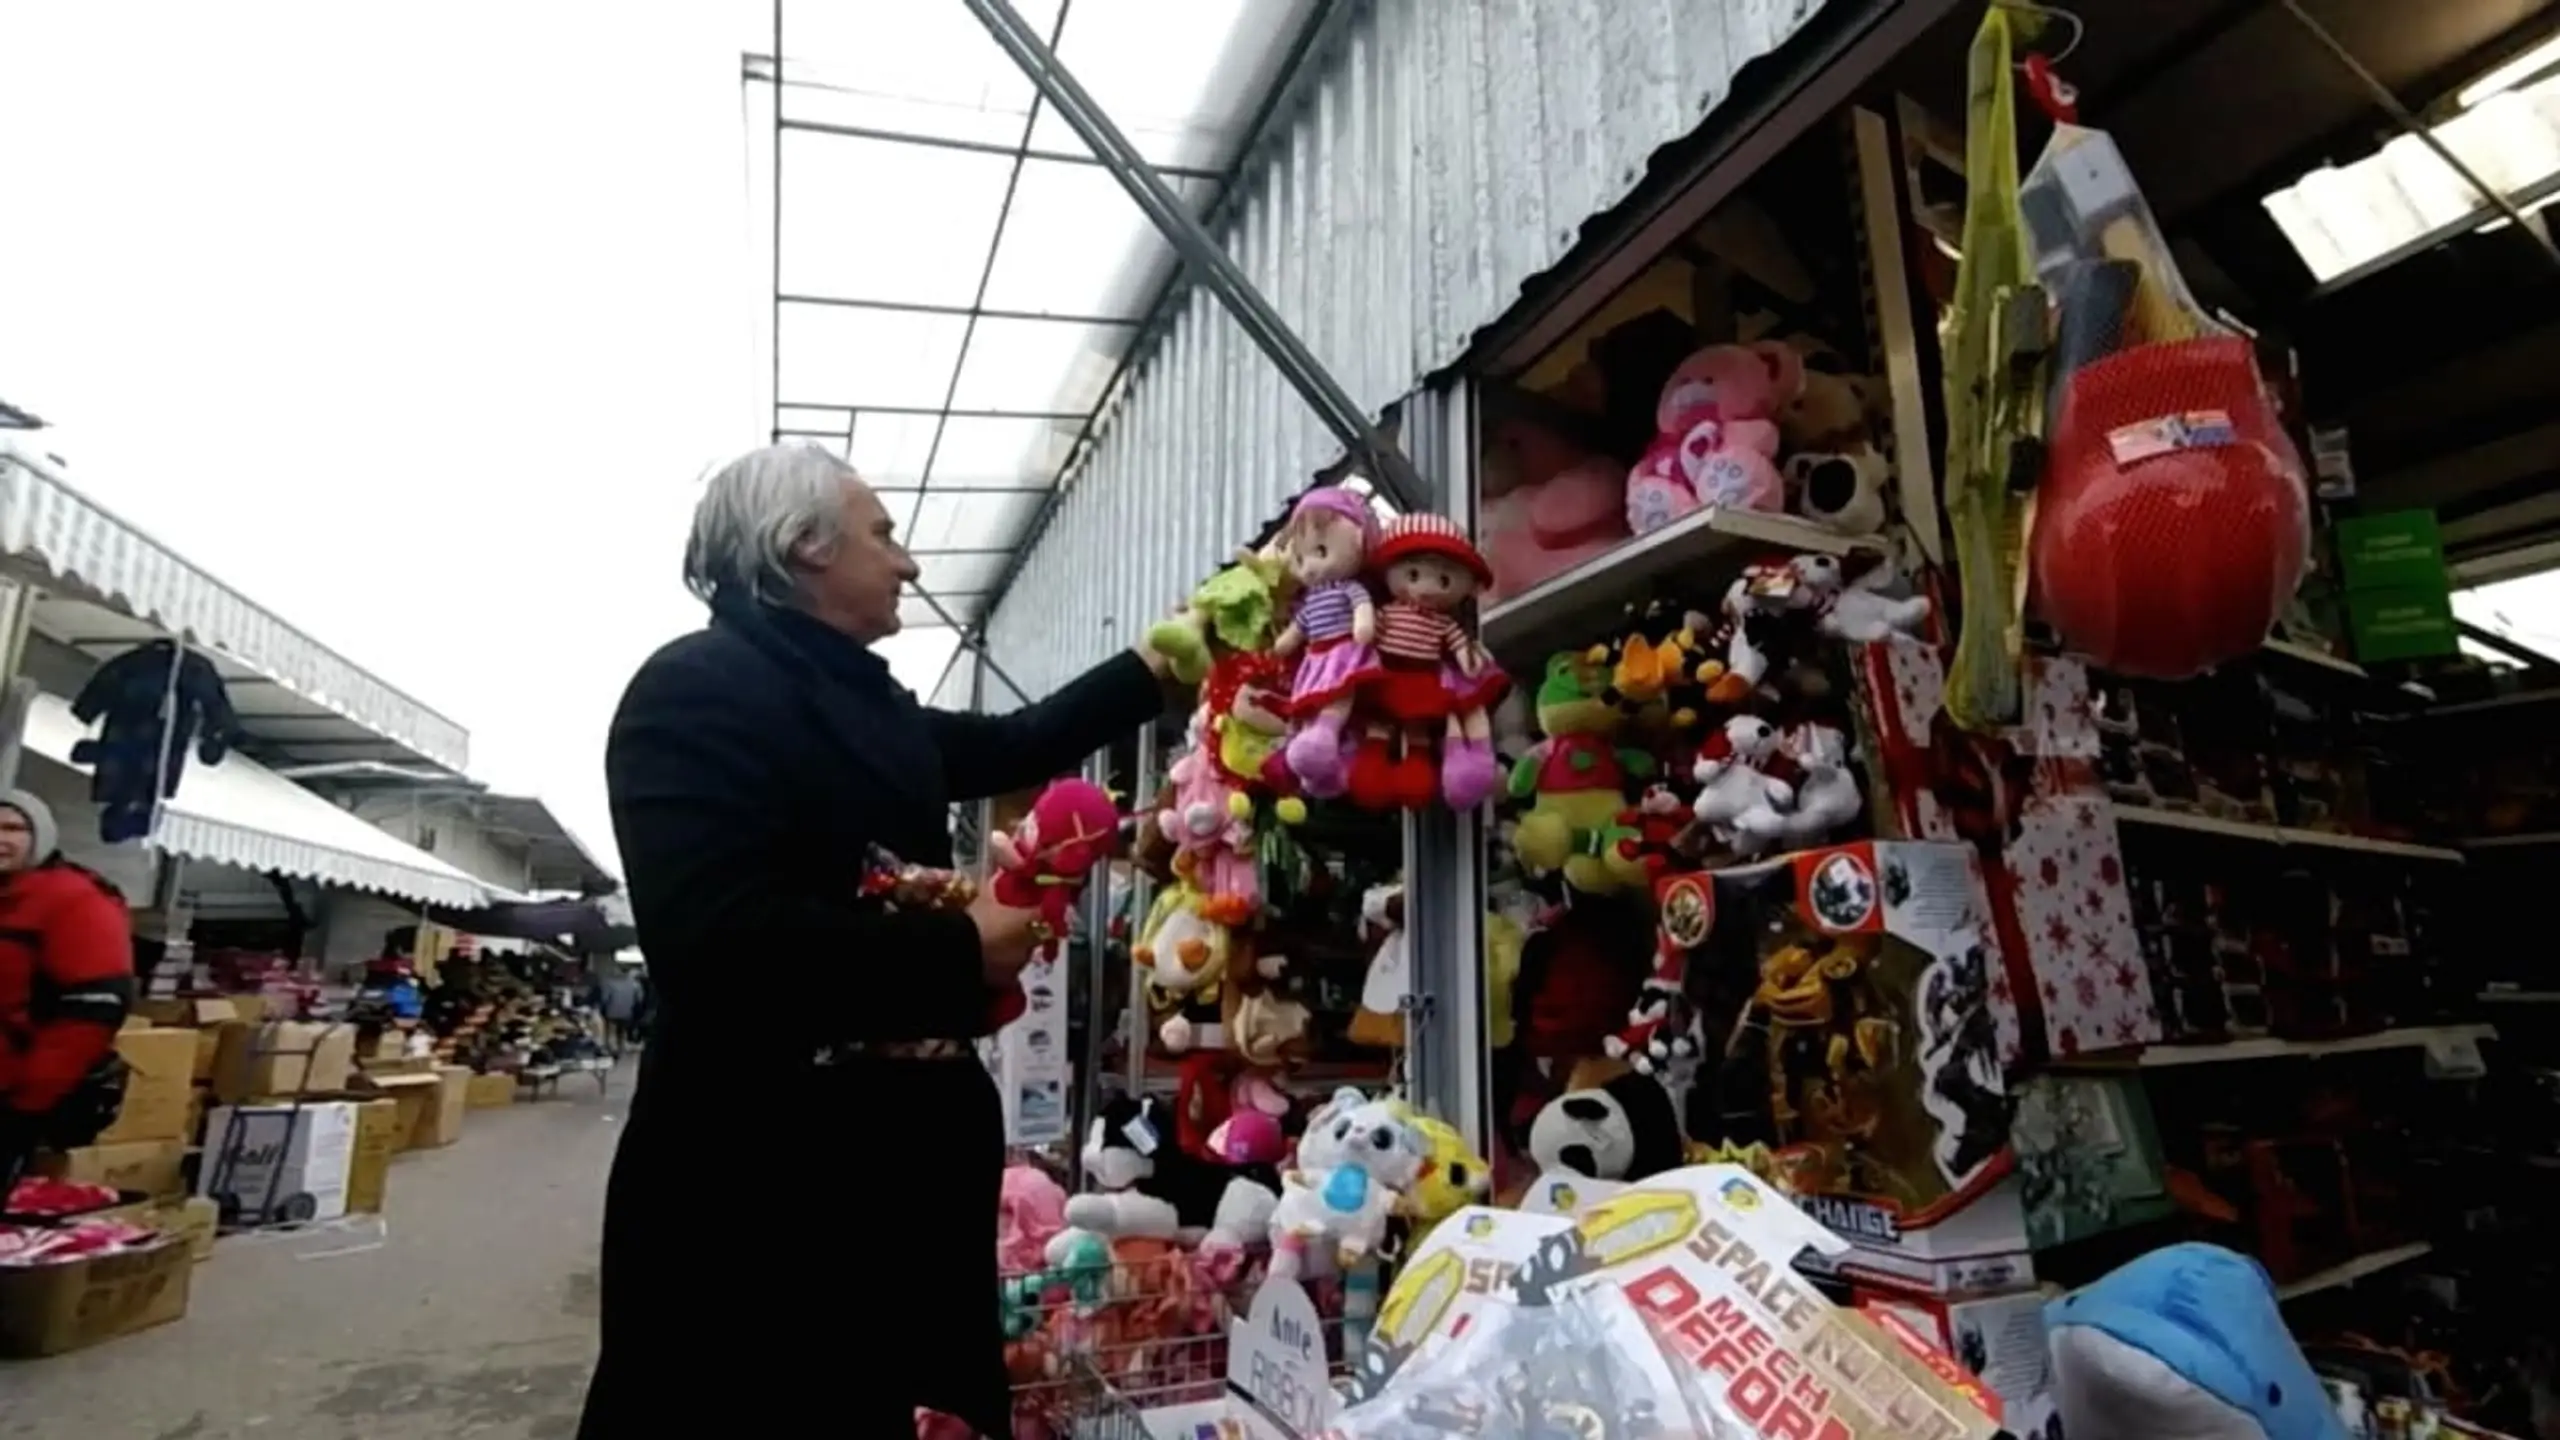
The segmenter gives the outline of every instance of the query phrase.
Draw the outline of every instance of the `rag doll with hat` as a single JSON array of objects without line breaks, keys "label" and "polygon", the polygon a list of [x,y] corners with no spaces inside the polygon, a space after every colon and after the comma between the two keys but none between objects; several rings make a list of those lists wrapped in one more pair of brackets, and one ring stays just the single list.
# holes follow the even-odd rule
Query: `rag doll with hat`
[{"label": "rag doll with hat", "polygon": [[1463,605],[1493,578],[1486,562],[1454,522],[1433,513],[1400,515],[1386,524],[1368,559],[1390,597],[1378,616],[1376,649],[1378,670],[1362,692],[1368,709],[1402,731],[1401,754],[1394,754],[1383,737],[1373,737],[1353,760],[1352,792],[1356,801],[1378,808],[1420,808],[1436,790],[1429,758],[1434,740],[1440,740],[1437,790],[1455,810],[1472,810],[1490,797],[1501,776],[1492,747],[1488,711],[1508,690],[1507,676],[1487,657],[1459,618]]},{"label": "rag doll with hat", "polygon": [[1378,520],[1365,497],[1336,485],[1309,490],[1297,503],[1280,538],[1289,568],[1299,585],[1288,624],[1273,641],[1272,652],[1296,663],[1289,694],[1290,738],[1283,753],[1289,769],[1309,796],[1328,798],[1343,794],[1348,782],[1349,723],[1356,695],[1376,670],[1377,609],[1363,577],[1370,549],[1378,540]]}]

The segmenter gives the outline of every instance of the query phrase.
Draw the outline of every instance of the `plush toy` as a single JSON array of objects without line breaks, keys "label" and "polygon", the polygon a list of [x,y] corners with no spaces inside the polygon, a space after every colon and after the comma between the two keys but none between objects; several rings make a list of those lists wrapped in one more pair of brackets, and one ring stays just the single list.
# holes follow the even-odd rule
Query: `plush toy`
[{"label": "plush toy", "polygon": [[1801,378],[1796,395],[1778,415],[1784,447],[1790,453],[1872,449],[1889,411],[1889,394],[1883,381],[1872,375],[1849,373],[1840,355],[1809,336],[1790,336],[1787,342],[1801,358]]},{"label": "plush toy", "polygon": [[1834,726],[1808,723],[1781,732],[1776,750],[1796,777],[1791,802],[1783,806],[1760,805],[1747,810],[1733,822],[1739,853],[1754,854],[1771,849],[1803,849],[1825,844],[1864,813],[1865,803],[1849,759],[1847,735]]},{"label": "plush toy", "polygon": [[1514,998],[1528,936],[1527,928],[1513,915],[1497,908],[1486,913],[1483,935],[1486,972],[1485,1003],[1488,1047],[1496,1052],[1510,1048],[1515,1035]]},{"label": "plush toy", "polygon": [[1211,753],[1211,715],[1205,707],[1196,713],[1190,730],[1191,746],[1172,765],[1167,774],[1174,787],[1172,804],[1158,812],[1157,823],[1176,848],[1176,873],[1186,873],[1204,895],[1203,914],[1222,925],[1246,924],[1261,908],[1261,887],[1250,801],[1229,785]]},{"label": "plush toy", "polygon": [[1820,592],[1808,586],[1800,561],[1830,557],[1798,557],[1794,560],[1773,560],[1751,564],[1727,589],[1721,604],[1722,621],[1708,643],[1724,645],[1725,655],[1722,668],[1708,687],[1708,699],[1714,704],[1732,707],[1751,699],[1767,676],[1787,618],[1819,604]]},{"label": "plush toy", "polygon": [[1044,1264],[1049,1241],[1065,1228],[1066,1194],[1057,1182],[1036,1166],[1015,1163],[1004,1170],[1000,1191],[997,1251],[1000,1268],[1012,1273],[1029,1273]]},{"label": "plush toy", "polygon": [[1778,757],[1778,731],[1766,720],[1754,715],[1736,715],[1701,748],[1691,776],[1700,788],[1692,809],[1696,820],[1730,842],[1736,835],[1745,816],[1775,815],[1793,803],[1794,791],[1788,781],[1769,772]]},{"label": "plush toy", "polygon": [[1090,1125],[1081,1156],[1085,1175],[1098,1192],[1072,1196],[1066,1201],[1065,1220],[1070,1227],[1106,1236],[1172,1236],[1183,1228],[1210,1225],[1229,1179],[1225,1172],[1184,1153],[1175,1142],[1176,1117],[1161,1099],[1112,1096]]},{"label": "plush toy", "polygon": [[1455,1128],[1445,1122],[1396,1101],[1397,1112],[1422,1141],[1426,1162],[1404,1200],[1406,1214],[1413,1224],[1405,1244],[1408,1255],[1439,1222],[1467,1205],[1484,1203],[1492,1175],[1487,1161],[1473,1150]]},{"label": "plush toy", "polygon": [[1796,602],[1797,608],[1813,611],[1820,634],[1855,644],[1875,643],[1896,634],[1915,633],[1932,612],[1932,603],[1925,594],[1896,598],[1883,592],[1896,581],[1895,571],[1888,565],[1875,565],[1854,581],[1847,580],[1836,558],[1808,554],[1791,562],[1798,575],[1802,598]]},{"label": "plush toy", "polygon": [[1188,880],[1179,880],[1156,897],[1131,956],[1150,1013],[1174,1012],[1159,1027],[1159,1038],[1168,1050],[1177,1053],[1193,1048],[1224,1048],[1221,990],[1232,944],[1232,930],[1207,915],[1207,897]]},{"label": "plush toy", "polygon": [[1686,992],[1689,951],[1705,937],[1691,933],[1703,923],[1696,915],[1678,910],[1679,904],[1698,905],[1714,882],[1702,876],[1690,875],[1657,881],[1657,932],[1651,968],[1622,1027],[1603,1042],[1603,1053],[1641,1075],[1666,1079],[1691,1065],[1703,1050],[1699,1014]]},{"label": "plush toy", "polygon": [[1531,1127],[1528,1150],[1543,1172],[1569,1171],[1587,1178],[1612,1181],[1641,1180],[1682,1165],[1686,1146],[1669,1091],[1652,1078],[1628,1070],[1595,1087],[1567,1090],[1541,1109]]},{"label": "plush toy", "polygon": [[[1367,808],[1421,808],[1437,790],[1453,809],[1472,810],[1489,798],[1499,780],[1487,712],[1508,690],[1509,682],[1460,621],[1462,606],[1493,579],[1489,566],[1454,523],[1439,515],[1410,513],[1386,523],[1369,560],[1391,597],[1378,616],[1377,675],[1363,691],[1364,707],[1400,729],[1400,753],[1373,738],[1354,760],[1350,794]],[[1436,786],[1429,759],[1436,740],[1441,761]]]},{"label": "plush toy", "polygon": [[1356,1044],[1385,1049],[1402,1049],[1406,1040],[1405,1006],[1411,987],[1410,955],[1403,928],[1404,896],[1401,883],[1370,887],[1362,896],[1361,932],[1372,947],[1357,1010],[1347,1029],[1347,1037]]},{"label": "plush toy", "polygon": [[1287,738],[1287,668],[1277,657],[1261,652],[1229,652],[1212,664],[1202,691],[1202,703],[1209,716],[1210,757],[1236,796],[1244,808],[1251,808],[1250,792],[1258,790],[1280,797],[1273,807],[1274,815],[1285,824],[1301,823],[1305,814],[1304,802],[1295,796],[1295,780],[1282,756]]},{"label": "plush toy", "polygon": [[1535,424],[1514,420],[1497,425],[1489,452],[1493,470],[1509,472],[1506,482],[1487,486],[1494,497],[1480,511],[1478,530],[1494,579],[1486,597],[1517,595],[1615,547],[1628,539],[1625,468],[1611,460],[1582,451]]},{"label": "plush toy", "polygon": [[1747,346],[1714,346],[1691,355],[1666,381],[1656,408],[1656,437],[1629,476],[1627,488],[1628,523],[1636,535],[1657,530],[1704,506],[1769,511],[1785,508],[1785,480],[1776,463],[1782,441],[1776,417],[1803,386],[1802,360],[1788,346],[1765,342]]},{"label": "plush toy", "polygon": [[1841,451],[1806,451],[1789,456],[1785,469],[1794,508],[1808,519],[1840,534],[1871,536],[1882,529],[1888,517],[1884,492],[1893,472],[1889,461],[1872,448],[1863,447]]},{"label": "plush toy", "polygon": [[1290,621],[1273,643],[1273,654],[1297,660],[1289,700],[1292,733],[1284,751],[1286,762],[1306,794],[1324,799],[1343,794],[1348,785],[1347,728],[1356,695],[1376,673],[1377,611],[1362,575],[1378,535],[1378,519],[1365,497],[1336,485],[1311,489],[1297,503],[1281,537],[1290,570],[1299,586]]},{"label": "plush toy", "polygon": [[1523,1049],[1538,1062],[1561,1063],[1598,1053],[1636,1000],[1638,980],[1621,958],[1642,953],[1651,941],[1651,926],[1637,907],[1586,905],[1570,907],[1530,937],[1524,949],[1519,985],[1525,1001],[1521,1018]]},{"label": "plush toy", "polygon": [[1568,884],[1591,894],[1605,894],[1645,882],[1645,867],[1619,843],[1633,836],[1618,823],[1630,779],[1648,778],[1655,766],[1650,754],[1613,743],[1622,714],[1602,697],[1579,654],[1561,653],[1551,657],[1536,698],[1537,718],[1546,736],[1514,765],[1508,787],[1513,798],[1534,798],[1514,833],[1514,850],[1524,870],[1535,876],[1562,872]]},{"label": "plush toy", "polygon": [[1052,955],[1068,929],[1068,918],[1088,876],[1118,851],[1121,835],[1118,809],[1106,790],[1083,779],[1067,778],[1050,782],[1012,833],[989,836],[994,898],[1011,907],[1036,910],[1044,954]]},{"label": "plush toy", "polygon": [[2063,1432],[2074,1440],[2151,1440],[2168,1435],[2190,1440],[2346,1440],[2346,1432],[2320,1379],[2285,1326],[2274,1284],[2258,1262],[2218,1246],[2184,1242],[2154,1250],[2044,1308],[2055,1400]]},{"label": "plush toy", "polygon": [[1312,1116],[1295,1165],[1284,1177],[1284,1190],[1268,1224],[1274,1249],[1268,1274],[1282,1280],[1334,1266],[1348,1267],[1379,1250],[1387,1224],[1427,1163],[1423,1142],[1390,1101],[1374,1101],[1346,1086]]},{"label": "plush toy", "polygon": [[1277,545],[1238,551],[1233,563],[1197,588],[1184,614],[1152,626],[1146,637],[1148,647],[1163,657],[1175,678],[1185,684],[1198,684],[1211,668],[1211,639],[1230,651],[1257,651],[1267,646],[1291,570]]}]

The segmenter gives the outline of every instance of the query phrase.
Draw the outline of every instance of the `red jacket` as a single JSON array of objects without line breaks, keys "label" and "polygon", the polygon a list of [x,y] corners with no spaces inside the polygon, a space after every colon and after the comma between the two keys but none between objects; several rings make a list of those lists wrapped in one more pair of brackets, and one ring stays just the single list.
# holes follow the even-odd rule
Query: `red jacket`
[{"label": "red jacket", "polygon": [[75,866],[47,864],[0,880],[0,1105],[28,1114],[49,1111],[109,1052],[134,995],[134,974],[129,915],[122,899],[105,881]]}]

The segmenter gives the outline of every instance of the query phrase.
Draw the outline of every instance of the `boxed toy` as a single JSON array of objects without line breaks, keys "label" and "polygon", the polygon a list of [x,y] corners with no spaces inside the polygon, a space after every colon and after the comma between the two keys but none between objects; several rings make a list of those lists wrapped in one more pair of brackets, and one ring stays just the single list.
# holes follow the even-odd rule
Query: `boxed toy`
[{"label": "boxed toy", "polygon": [[1892,1314],[1870,1315],[1833,1306],[1790,1265],[1802,1250],[1839,1254],[1848,1244],[1791,1204],[1781,1192],[1737,1165],[1685,1167],[1641,1182],[1585,1209],[1577,1219],[1469,1210],[1442,1227],[1392,1288],[1353,1377],[1359,1398],[1394,1394],[1397,1373],[1480,1324],[1488,1304],[1536,1306],[1593,1286],[1621,1291],[1663,1349],[1629,1343],[1621,1354],[1691,1367],[1689,1375],[1661,1377],[1653,1392],[1702,1391],[1725,1412],[1771,1440],[1988,1440],[2000,1427],[1997,1399]]},{"label": "boxed toy", "polygon": [[2007,1431],[2022,1440],[2044,1440],[2049,1433],[2058,1435],[2050,1356],[2044,1312],[2047,1297],[2038,1289],[1954,1299],[1923,1298],[1860,1287],[1853,1297],[1858,1308],[1871,1314],[1890,1317],[1913,1330],[1990,1387],[1999,1398]]},{"label": "boxed toy", "polygon": [[1966,1207],[2008,1172],[2012,1103],[2005,1087],[1990,1005],[2004,973],[1972,852],[1959,844],[1861,841],[1711,873],[1683,903],[1694,948],[1686,959],[1686,988],[1714,1045],[1688,1097],[1687,1129],[1699,1142],[1728,1147],[1768,1146],[1767,1173],[1813,1216],[1853,1239],[1887,1240],[1930,1228]]}]

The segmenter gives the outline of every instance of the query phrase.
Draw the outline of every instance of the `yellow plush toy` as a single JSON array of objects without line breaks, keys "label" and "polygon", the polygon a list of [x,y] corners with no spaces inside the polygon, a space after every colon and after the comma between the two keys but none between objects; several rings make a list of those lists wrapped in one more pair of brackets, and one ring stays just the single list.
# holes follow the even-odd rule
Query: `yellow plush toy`
[{"label": "yellow plush toy", "polygon": [[1520,923],[1501,911],[1489,911],[1485,918],[1484,941],[1487,974],[1486,997],[1488,1013],[1487,1021],[1490,1047],[1496,1051],[1510,1047],[1514,1039],[1513,988],[1519,973],[1525,948],[1526,933]]},{"label": "yellow plush toy", "polygon": [[1416,1181],[1404,1194],[1403,1208],[1413,1227],[1406,1243],[1409,1254],[1438,1222],[1467,1205],[1482,1203],[1489,1188],[1490,1168],[1485,1159],[1471,1150],[1459,1132],[1441,1120],[1414,1110],[1403,1101],[1391,1102],[1400,1120],[1422,1140],[1426,1161]]}]

